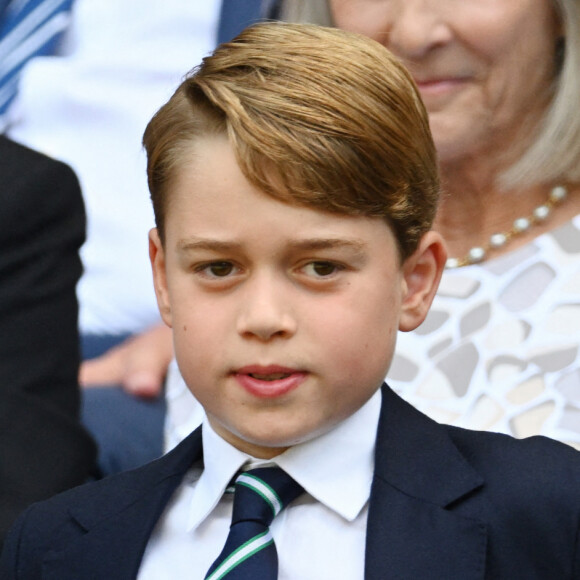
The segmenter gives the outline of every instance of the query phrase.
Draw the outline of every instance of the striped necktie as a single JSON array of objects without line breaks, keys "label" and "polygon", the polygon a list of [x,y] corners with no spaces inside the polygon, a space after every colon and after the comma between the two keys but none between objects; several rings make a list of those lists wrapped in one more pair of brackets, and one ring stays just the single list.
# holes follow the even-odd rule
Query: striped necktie
[{"label": "striped necktie", "polygon": [[206,575],[205,580],[276,580],[278,576],[278,557],[269,527],[274,517],[303,492],[303,488],[279,467],[267,467],[254,469],[240,474],[235,481],[235,489],[231,528],[223,550]]},{"label": "striped necktie", "polygon": [[74,0],[10,0],[1,16],[0,25],[0,126],[4,124],[2,118],[15,97],[18,89],[18,82],[21,70],[32,57],[53,54],[57,47],[62,33],[69,25],[71,7]]}]

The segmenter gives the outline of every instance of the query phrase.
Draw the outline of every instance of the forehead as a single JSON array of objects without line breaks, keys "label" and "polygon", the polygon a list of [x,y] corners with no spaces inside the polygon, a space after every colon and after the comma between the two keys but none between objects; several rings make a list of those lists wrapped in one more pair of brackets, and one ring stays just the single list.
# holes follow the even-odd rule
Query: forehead
[{"label": "forehead", "polygon": [[187,244],[187,240],[212,240],[217,243],[256,243],[263,246],[266,240],[270,246],[277,241],[296,247],[320,244],[337,247],[344,241],[352,247],[371,244],[380,239],[380,243],[395,244],[391,228],[380,218],[355,217],[328,212],[308,207],[286,203],[265,194],[247,180],[238,166],[233,150],[226,137],[212,137],[200,140],[192,145],[177,169],[170,189],[166,220],[166,235],[179,245]]}]

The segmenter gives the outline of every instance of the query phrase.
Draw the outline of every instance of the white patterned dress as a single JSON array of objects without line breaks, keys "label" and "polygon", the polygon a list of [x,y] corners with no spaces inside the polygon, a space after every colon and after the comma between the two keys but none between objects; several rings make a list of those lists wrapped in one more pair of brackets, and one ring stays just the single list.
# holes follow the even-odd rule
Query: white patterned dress
[{"label": "white patterned dress", "polygon": [[481,264],[445,271],[441,285],[426,321],[414,333],[400,333],[395,358],[388,375],[389,384],[413,405],[436,420],[473,429],[503,432],[519,437],[541,434],[566,442],[580,449],[580,215],[556,230],[540,236],[526,246]]}]

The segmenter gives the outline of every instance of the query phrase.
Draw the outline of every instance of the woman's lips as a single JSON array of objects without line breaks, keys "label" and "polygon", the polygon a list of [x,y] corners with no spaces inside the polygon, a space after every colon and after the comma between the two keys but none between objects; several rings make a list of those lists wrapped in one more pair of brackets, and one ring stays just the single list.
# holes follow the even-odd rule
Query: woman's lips
[{"label": "woman's lips", "polygon": [[290,368],[276,365],[262,366],[255,365],[241,368],[234,372],[233,375],[237,382],[247,391],[254,396],[262,398],[273,398],[282,396],[295,389],[305,380],[307,373]]},{"label": "woman's lips", "polygon": [[445,97],[463,87],[466,81],[464,78],[460,78],[448,77],[450,78],[417,79],[415,81],[423,99],[433,99]]}]

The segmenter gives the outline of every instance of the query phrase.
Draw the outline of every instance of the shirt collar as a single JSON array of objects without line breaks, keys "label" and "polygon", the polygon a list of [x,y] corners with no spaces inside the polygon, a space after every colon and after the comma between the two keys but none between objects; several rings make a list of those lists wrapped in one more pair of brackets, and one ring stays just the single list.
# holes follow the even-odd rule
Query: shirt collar
[{"label": "shirt collar", "polygon": [[374,450],[381,403],[381,393],[379,389],[366,404],[332,430],[312,440],[296,445],[269,461],[256,459],[238,450],[224,440],[214,431],[205,417],[202,428],[203,440],[204,468],[193,491],[188,522],[188,530],[196,528],[211,512],[220,500],[233,477],[247,463],[255,464],[275,463],[295,479],[314,498],[349,521],[353,521],[369,499],[374,467]]},{"label": "shirt collar", "polygon": [[188,522],[188,530],[196,528],[213,510],[223,495],[229,483],[235,475],[250,458],[247,454],[240,451],[225,441],[214,430],[205,416],[202,423],[202,439],[204,463],[204,467],[193,491]]},{"label": "shirt collar", "polygon": [[364,406],[332,430],[310,441],[294,446],[276,458],[275,462],[301,484],[307,492],[317,500],[349,521],[353,521],[369,499],[374,469],[374,457],[375,443],[381,404],[381,393],[379,389]]}]

